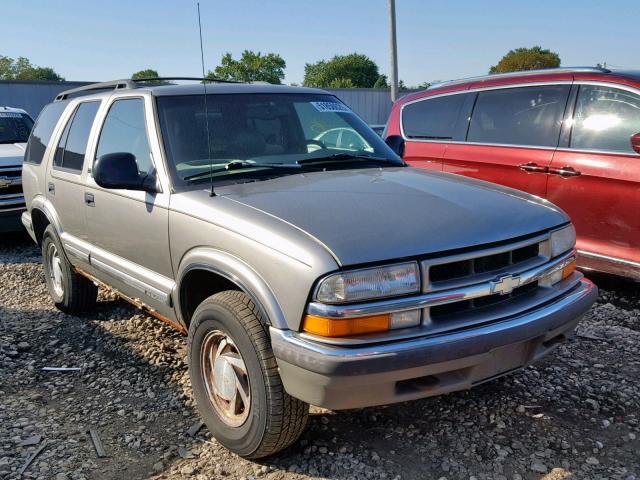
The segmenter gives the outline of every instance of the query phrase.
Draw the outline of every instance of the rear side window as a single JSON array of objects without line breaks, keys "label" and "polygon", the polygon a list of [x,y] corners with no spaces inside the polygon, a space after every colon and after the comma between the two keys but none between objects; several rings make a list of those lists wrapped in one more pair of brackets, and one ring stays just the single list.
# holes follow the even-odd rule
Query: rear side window
[{"label": "rear side window", "polygon": [[629,153],[635,153],[631,147],[630,138],[633,134],[640,133],[640,96],[625,90],[603,86],[587,85],[581,85],[577,100],[570,142],[570,147],[576,149],[599,150]]},{"label": "rear side window", "polygon": [[81,171],[83,166],[85,154],[90,132],[101,102],[98,101],[79,103],[73,116],[66,125],[58,145],[54,159],[54,166],[75,171]]},{"label": "rear side window", "polygon": [[402,111],[402,123],[404,135],[408,138],[421,139],[444,140],[453,140],[457,118],[464,103],[465,95],[460,94],[438,97],[420,101],[406,105]]},{"label": "rear side window", "polygon": [[152,168],[150,148],[146,131],[143,100],[139,98],[116,100],[111,106],[104,122],[100,136],[96,154],[96,158],[106,154],[121,152],[131,153],[135,156],[139,173],[148,173]]},{"label": "rear side window", "polygon": [[569,86],[561,85],[548,86],[528,87],[484,91],[479,92],[472,115],[467,138],[468,142],[532,146],[555,147],[558,143],[562,117],[565,109]]},{"label": "rear side window", "polygon": [[60,117],[69,102],[56,102],[46,105],[39,115],[29,138],[25,155],[25,162],[38,165],[41,164],[45,151]]}]

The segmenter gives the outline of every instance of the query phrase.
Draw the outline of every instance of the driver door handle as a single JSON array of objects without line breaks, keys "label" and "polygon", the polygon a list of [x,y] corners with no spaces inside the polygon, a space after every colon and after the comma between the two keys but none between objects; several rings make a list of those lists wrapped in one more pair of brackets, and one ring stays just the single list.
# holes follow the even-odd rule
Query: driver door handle
[{"label": "driver door handle", "polygon": [[552,174],[559,175],[563,177],[569,177],[580,176],[581,172],[574,169],[573,167],[569,166],[563,166],[565,167],[557,168],[553,167],[549,169],[549,173]]},{"label": "driver door handle", "polygon": [[539,166],[537,163],[533,162],[529,162],[524,164],[519,165],[519,168],[524,171],[531,172],[536,172],[545,173],[548,171],[548,167],[544,166]]},{"label": "driver door handle", "polygon": [[92,207],[95,206],[95,200],[94,195],[93,193],[85,192],[84,196],[85,204]]}]

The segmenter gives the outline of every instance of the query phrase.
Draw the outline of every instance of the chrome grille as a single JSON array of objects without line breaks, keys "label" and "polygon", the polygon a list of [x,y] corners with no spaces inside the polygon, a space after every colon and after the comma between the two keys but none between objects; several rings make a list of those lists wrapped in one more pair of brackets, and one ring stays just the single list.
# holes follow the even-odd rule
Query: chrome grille
[{"label": "chrome grille", "polygon": [[538,288],[537,282],[534,282],[515,288],[512,292],[506,295],[495,294],[483,297],[431,307],[429,312],[430,320],[435,322],[440,321],[445,321],[450,316],[465,313],[474,310],[495,306],[519,296],[526,294]]},{"label": "chrome grille", "polygon": [[514,313],[535,297],[539,287],[537,280],[525,282],[521,281],[520,274],[541,267],[550,261],[548,238],[548,233],[516,242],[423,261],[421,265],[423,276],[423,292],[430,294],[446,293],[458,289],[473,289],[482,284],[494,285],[506,276],[509,280],[516,278],[512,290],[507,289],[488,288],[479,295],[468,298],[455,299],[423,309],[423,327],[432,332],[441,332],[499,320],[506,313]]},{"label": "chrome grille", "polygon": [[433,259],[422,261],[422,270],[424,282],[423,291],[428,292],[469,285],[490,279],[504,273],[513,274],[541,265],[549,260],[547,236],[537,237],[512,244]]},{"label": "chrome grille", "polygon": [[17,166],[12,166],[10,167],[0,167],[0,211],[3,211],[23,208],[25,204],[23,195],[22,182],[22,176],[21,167]]}]

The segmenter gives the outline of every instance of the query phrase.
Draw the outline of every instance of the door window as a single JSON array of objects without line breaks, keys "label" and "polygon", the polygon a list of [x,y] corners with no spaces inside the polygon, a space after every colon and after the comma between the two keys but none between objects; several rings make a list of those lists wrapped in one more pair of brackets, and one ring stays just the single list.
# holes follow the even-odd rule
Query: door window
[{"label": "door window", "polygon": [[54,166],[60,168],[66,169],[78,172],[82,170],[85,155],[90,132],[101,102],[98,101],[80,103],[76,109],[73,116],[68,122],[59,141],[54,160]]},{"label": "door window", "polygon": [[144,106],[143,100],[139,98],[116,100],[111,106],[104,122],[97,147],[96,158],[110,153],[130,153],[134,155],[138,166],[139,173],[144,174],[148,173],[153,169],[149,144],[145,125]]},{"label": "door window", "polygon": [[404,135],[408,138],[415,139],[452,140],[454,136],[456,123],[459,114],[464,102],[465,94],[457,94],[438,97],[408,104],[402,109],[402,123]]},{"label": "door window", "polygon": [[570,142],[570,148],[578,149],[613,151],[617,152],[634,153],[630,143],[630,136],[640,132],[640,96],[628,91],[610,87],[591,85],[581,85],[579,90]]},{"label": "door window", "polygon": [[524,87],[484,91],[479,93],[474,108],[466,141],[478,143],[503,144],[531,146],[556,147],[558,143],[562,117],[566,104],[569,86],[561,85],[549,86]]}]

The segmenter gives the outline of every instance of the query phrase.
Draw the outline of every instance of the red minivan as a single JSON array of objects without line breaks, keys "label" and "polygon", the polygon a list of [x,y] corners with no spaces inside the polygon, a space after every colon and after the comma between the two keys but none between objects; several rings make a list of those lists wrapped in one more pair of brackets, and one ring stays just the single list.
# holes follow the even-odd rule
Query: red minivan
[{"label": "red minivan", "polygon": [[468,176],[512,187],[545,198],[564,209],[571,217],[577,231],[581,267],[625,276],[640,280],[640,72],[622,72],[587,67],[583,68],[564,68],[493,75],[444,83],[404,97],[394,104],[387,126],[385,137],[400,136],[404,139],[404,160],[414,166]]}]

